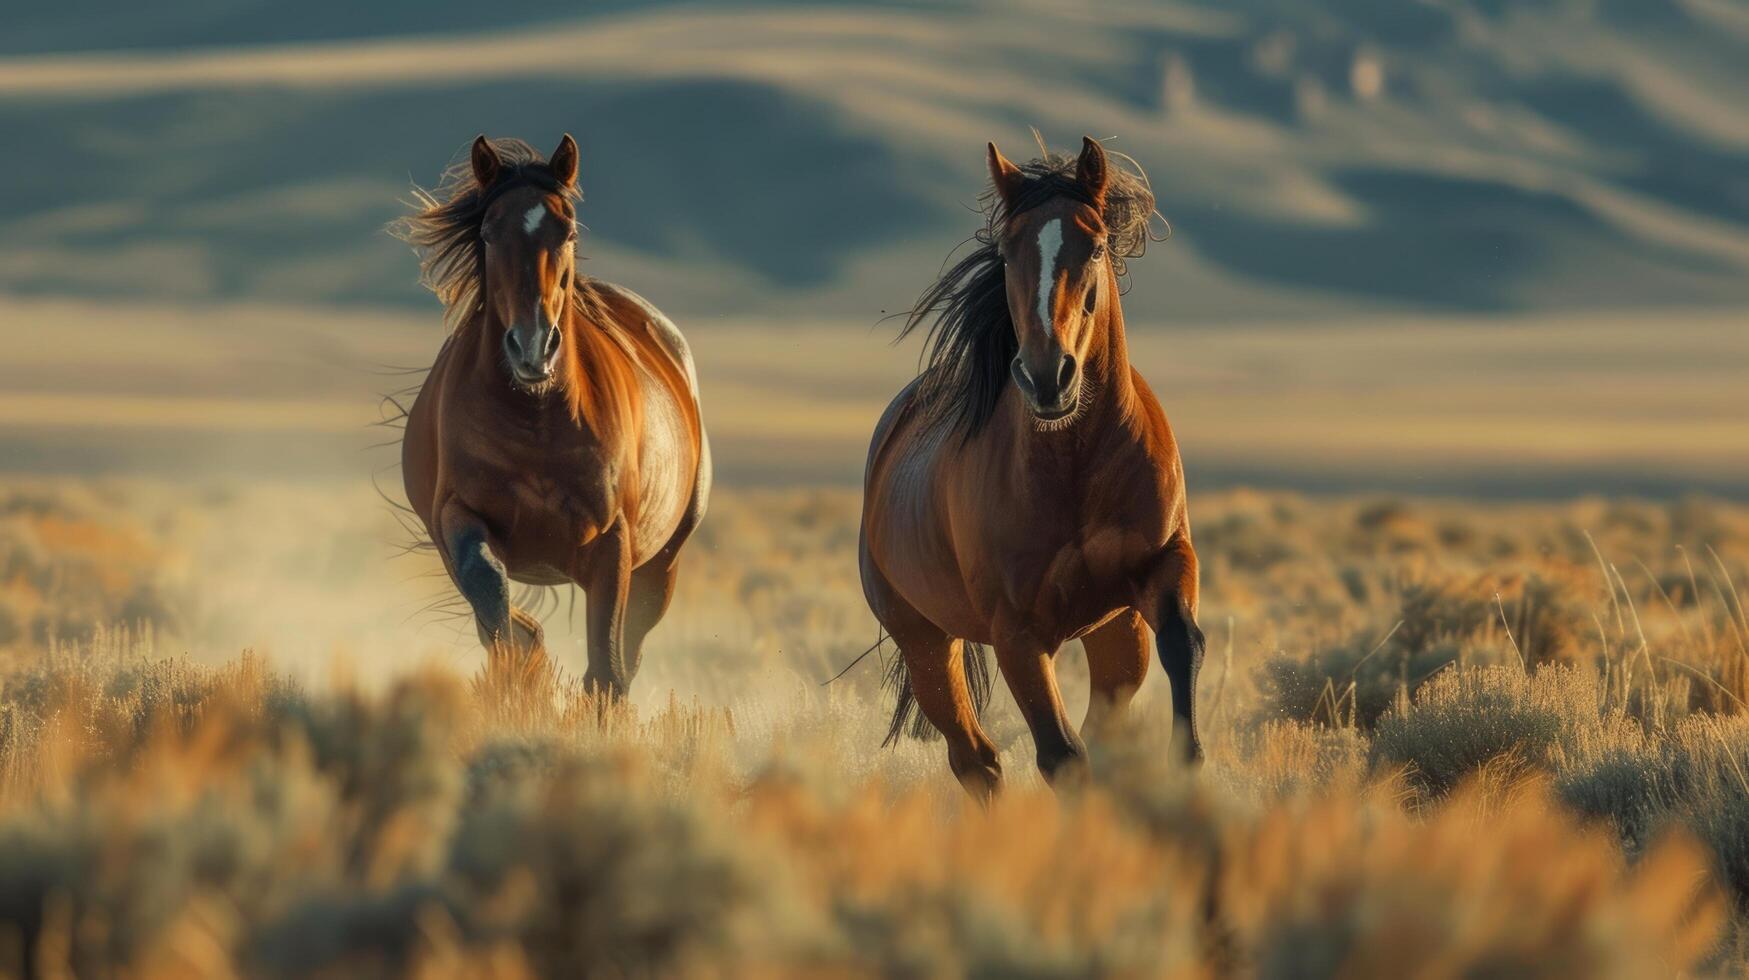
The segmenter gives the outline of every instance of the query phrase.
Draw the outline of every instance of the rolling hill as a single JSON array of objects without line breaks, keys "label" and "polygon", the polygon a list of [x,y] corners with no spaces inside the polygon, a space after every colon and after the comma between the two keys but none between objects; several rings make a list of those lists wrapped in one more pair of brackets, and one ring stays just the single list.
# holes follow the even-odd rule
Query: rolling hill
[{"label": "rolling hill", "polygon": [[11,147],[0,167],[0,292],[26,296],[428,307],[409,254],[381,231],[415,180],[427,184],[476,131],[520,135],[544,146],[568,129],[583,143],[587,269],[644,289],[695,322],[713,315],[864,320],[907,306],[950,249],[974,230],[985,138],[1025,153],[1033,125],[1056,146],[1091,132],[1146,165],[1175,235],[1133,268],[1132,320],[1272,318],[1415,310],[1487,312],[1739,305],[1749,299],[1749,105],[1749,9],[1735,0],[1476,0],[1102,4],[595,4],[584,14],[556,2],[223,4],[170,0],[145,9],[122,3],[9,10],[0,40],[0,127]]}]

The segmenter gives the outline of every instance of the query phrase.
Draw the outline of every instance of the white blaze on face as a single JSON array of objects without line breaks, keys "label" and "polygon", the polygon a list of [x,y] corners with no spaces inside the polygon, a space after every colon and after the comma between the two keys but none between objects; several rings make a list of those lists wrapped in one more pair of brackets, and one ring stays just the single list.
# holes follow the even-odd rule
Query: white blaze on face
[{"label": "white blaze on face", "polygon": [[532,236],[537,230],[547,214],[547,207],[542,203],[530,209],[525,215],[523,221],[523,226],[526,233]]},{"label": "white blaze on face", "polygon": [[1048,335],[1052,332],[1053,324],[1051,300],[1055,285],[1057,264],[1063,241],[1061,219],[1053,219],[1041,227],[1038,238],[1040,275],[1038,285],[1038,310],[1041,329]]}]

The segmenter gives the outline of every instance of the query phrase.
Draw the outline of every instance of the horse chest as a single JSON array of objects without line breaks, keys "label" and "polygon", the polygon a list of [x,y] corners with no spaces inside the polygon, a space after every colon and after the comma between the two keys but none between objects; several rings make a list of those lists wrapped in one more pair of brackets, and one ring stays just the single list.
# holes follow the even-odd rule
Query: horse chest
[{"label": "horse chest", "polygon": [[510,425],[471,425],[449,446],[448,462],[458,493],[502,535],[538,549],[549,544],[556,549],[573,548],[609,524],[617,510],[614,489],[616,468],[574,424],[565,427],[543,419],[526,419]]},{"label": "horse chest", "polygon": [[1145,567],[1148,548],[1138,535],[1119,528],[1095,528],[1075,533],[1041,537],[1029,542],[1022,538],[1010,538],[1005,546],[998,546],[994,566],[1000,581],[997,594],[989,597],[1014,617],[1030,622],[1039,632],[1060,640],[1072,637],[1106,618],[1113,609],[1127,605],[1136,588],[1138,572]]}]

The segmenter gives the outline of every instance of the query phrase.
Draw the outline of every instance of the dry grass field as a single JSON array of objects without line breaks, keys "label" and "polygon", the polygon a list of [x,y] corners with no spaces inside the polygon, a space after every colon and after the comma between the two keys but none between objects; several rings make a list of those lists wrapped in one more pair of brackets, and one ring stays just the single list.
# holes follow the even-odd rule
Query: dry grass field
[{"label": "dry grass field", "polygon": [[[46,976],[1019,975],[1582,977],[1730,974],[1749,964],[1749,508],[1710,501],[1495,504],[1226,492],[1193,499],[1211,654],[1202,684],[1211,761],[1195,774],[1168,765],[1161,679],[1149,679],[1132,732],[1094,747],[1094,784],[1058,797],[1032,774],[1025,730],[1001,695],[990,711],[1011,787],[987,812],[963,801],[936,742],[878,748],[886,711],[875,655],[824,687],[876,635],[855,581],[856,495],[845,490],[723,491],[688,561],[675,611],[655,636],[631,705],[605,708],[577,692],[575,640],[553,643],[564,672],[551,685],[505,697],[471,683],[480,656],[422,555],[393,557],[400,535],[388,506],[353,484],[215,484],[196,493],[142,481],[13,480],[0,497],[0,972]],[[1073,710],[1086,701],[1078,648],[1061,654]],[[564,597],[554,597],[548,636],[575,637]]]},{"label": "dry grass field", "polygon": [[[0,22],[0,410],[0,978],[1023,977],[1606,978],[1749,976],[1749,141],[1749,0],[1135,0],[918,3],[914,0],[305,1],[6,3]],[[921,337],[894,344],[905,312],[981,226],[989,139],[1020,161],[1086,134],[1146,169],[1162,223],[1122,286],[1127,353],[1173,420],[1202,567],[1204,766],[1175,762],[1168,686],[1156,664],[1128,721],[1090,741],[1091,778],[1055,792],[1035,772],[1033,741],[1001,683],[983,721],[1002,754],[1006,788],[988,807],[967,800],[937,738],[883,746],[894,695],[857,575],[858,487],[874,420],[918,370]],[[582,146],[579,270],[648,295],[689,338],[718,481],[710,513],[683,553],[679,592],[623,704],[585,694],[582,606],[570,592],[530,592],[554,669],[487,678],[468,610],[398,511],[397,423],[444,339],[440,309],[390,225],[482,133],[552,147],[567,130]],[[1057,660],[1070,715],[1087,710],[1088,666],[1074,643]]]}]

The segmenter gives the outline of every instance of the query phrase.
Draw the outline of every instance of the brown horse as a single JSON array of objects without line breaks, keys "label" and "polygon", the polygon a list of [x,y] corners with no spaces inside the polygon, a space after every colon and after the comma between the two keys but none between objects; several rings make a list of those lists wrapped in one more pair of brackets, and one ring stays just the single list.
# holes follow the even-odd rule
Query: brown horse
[{"label": "brown horse", "polygon": [[581,586],[587,594],[587,686],[611,696],[623,696],[637,671],[645,638],[666,611],[674,589],[679,551],[703,516],[711,479],[710,455],[701,420],[695,371],[686,342],[667,317],[629,290],[580,275],[575,258],[578,146],[567,133],[548,161],[519,140],[477,138],[468,162],[451,169],[436,194],[420,194],[420,210],[402,221],[398,231],[420,252],[425,281],[443,301],[451,329],[407,418],[402,453],[405,489],[458,590],[471,606],[489,665],[545,663],[540,622],[510,602],[510,583]]},{"label": "brown horse", "polygon": [[1198,581],[1179,454],[1160,404],[1128,360],[1119,290],[1125,260],[1145,248],[1155,204],[1143,175],[1114,167],[1098,142],[1088,138],[1077,160],[1051,154],[1020,168],[987,146],[993,193],[984,196],[988,221],[977,248],[928,289],[901,333],[906,336],[933,312],[926,369],[890,404],[875,430],[867,464],[860,555],[864,596],[901,651],[894,670],[901,691],[888,740],[902,733],[914,707],[947,738],[950,767],[973,795],[985,799],[1001,785],[998,752],[979,724],[981,658],[972,645],[988,643],[1034,737],[1039,768],[1054,783],[1085,770],[1085,750],[1059,695],[1052,662],[1061,643],[1080,637],[1088,659],[1093,693],[1084,725],[1092,735],[1121,715],[1146,675],[1150,629],[1155,635],[1190,758],[1201,758],[1193,696],[1204,645],[1196,620]]}]

